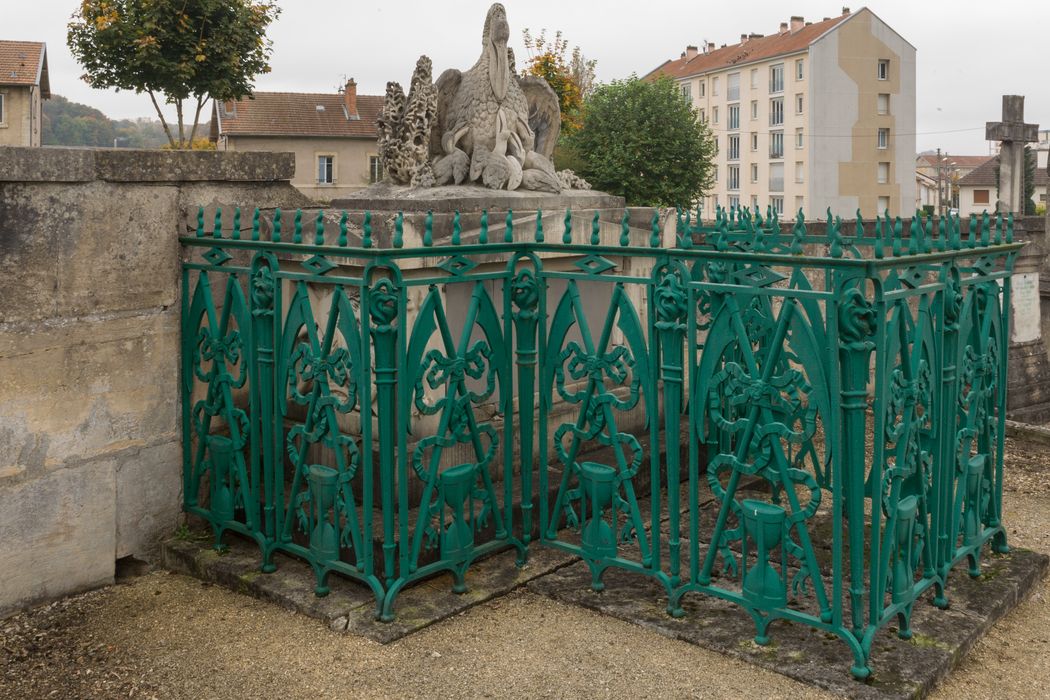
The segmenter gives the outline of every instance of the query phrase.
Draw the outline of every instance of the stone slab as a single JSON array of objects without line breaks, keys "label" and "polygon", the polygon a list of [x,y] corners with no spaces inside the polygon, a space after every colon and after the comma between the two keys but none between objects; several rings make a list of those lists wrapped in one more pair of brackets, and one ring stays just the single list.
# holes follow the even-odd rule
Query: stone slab
[{"label": "stone slab", "polygon": [[624,198],[593,190],[566,190],[558,194],[528,191],[499,191],[477,186],[448,186],[429,188],[413,188],[385,183],[377,183],[348,197],[331,201],[331,208],[338,209],[381,211],[389,211],[449,213],[457,210],[462,213],[477,212],[487,209],[491,212],[513,210],[522,212],[532,210],[597,209],[624,208]]},{"label": "stone slab", "polygon": [[665,636],[723,653],[841,695],[858,698],[916,698],[924,696],[965,657],[976,641],[998,620],[1027,597],[1046,573],[1049,559],[1044,554],[1018,549],[1007,555],[985,555],[980,579],[970,579],[960,567],[953,572],[949,585],[950,609],[941,611],[925,600],[916,604],[912,617],[913,637],[909,641],[898,640],[894,630],[884,629],[875,638],[872,662],[873,675],[866,684],[854,680],[848,672],[853,657],[842,640],[797,623],[777,621],[770,626],[771,643],[765,647],[753,644],[754,627],[750,617],[738,607],[723,600],[699,594],[687,595],[682,603],[687,615],[679,620],[666,615],[666,595],[662,586],[651,578],[610,568],[603,577],[606,587],[602,593],[591,592],[589,570],[582,561],[530,582],[529,590],[567,604],[577,605],[648,628]]},{"label": "stone slab", "polygon": [[208,151],[176,151],[137,149],[113,149],[46,147],[5,147],[0,150],[0,182],[85,182],[95,180],[144,183],[225,182],[267,182],[292,180],[295,170],[294,153]]},{"label": "stone slab", "polygon": [[574,556],[550,548],[533,547],[525,567],[515,566],[515,550],[502,551],[476,562],[467,570],[468,592],[453,595],[451,574],[442,573],[407,587],[395,601],[396,620],[389,623],[375,621],[375,599],[368,587],[334,574],[329,577],[330,593],[321,599],[314,595],[314,576],[309,566],[301,560],[280,554],[276,555],[277,571],[269,575],[259,572],[259,553],[254,545],[229,535],[229,550],[220,555],[211,548],[206,536],[168,539],[161,545],[161,561],[166,568],[272,602],[307,616],[321,620],[333,630],[363,636],[379,643],[386,644],[525,585],[532,580],[578,561]]}]

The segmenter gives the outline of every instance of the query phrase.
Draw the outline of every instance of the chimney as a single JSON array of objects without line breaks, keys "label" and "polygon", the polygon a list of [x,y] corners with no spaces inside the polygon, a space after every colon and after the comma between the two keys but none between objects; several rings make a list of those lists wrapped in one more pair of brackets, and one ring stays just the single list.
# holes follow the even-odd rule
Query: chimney
[{"label": "chimney", "polygon": [[781,24],[780,22],[779,34],[782,34],[787,33],[788,29],[788,23],[786,22],[782,22]]},{"label": "chimney", "polygon": [[715,43],[709,41],[707,44],[707,48],[706,50],[707,52],[711,52],[715,50]]},{"label": "chimney", "polygon": [[687,45],[685,53],[685,57],[689,60],[695,58],[698,54],[698,47],[695,45]]},{"label": "chimney", "polygon": [[346,82],[344,93],[344,105],[348,119],[358,119],[357,100],[356,83],[352,77]]},{"label": "chimney", "polygon": [[800,16],[792,16],[790,19],[790,31],[793,33],[804,27],[805,25],[804,17]]},{"label": "chimney", "polygon": [[843,6],[842,9],[842,14],[845,15],[849,15],[850,13],[850,8],[847,6]]},{"label": "chimney", "polygon": [[747,42],[749,38],[750,37],[746,34],[741,34],[740,37],[740,43],[743,44]]}]

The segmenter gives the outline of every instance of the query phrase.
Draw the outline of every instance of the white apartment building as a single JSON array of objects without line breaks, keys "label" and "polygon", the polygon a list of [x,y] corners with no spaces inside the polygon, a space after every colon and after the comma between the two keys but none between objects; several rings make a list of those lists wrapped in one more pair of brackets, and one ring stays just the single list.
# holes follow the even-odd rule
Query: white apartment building
[{"label": "white apartment building", "polygon": [[826,209],[845,217],[860,209],[865,218],[888,209],[894,214],[911,212],[916,201],[915,156],[915,48],[867,8],[852,13],[845,7],[841,16],[811,23],[796,15],[773,35],[742,34],[739,43],[719,48],[688,46],[678,59],[667,61],[647,76],[667,75],[679,82],[683,95],[707,123],[717,141],[716,182],[702,203],[705,212],[713,212],[716,206],[774,206],[781,214],[793,215],[801,208],[809,218],[823,218]]}]

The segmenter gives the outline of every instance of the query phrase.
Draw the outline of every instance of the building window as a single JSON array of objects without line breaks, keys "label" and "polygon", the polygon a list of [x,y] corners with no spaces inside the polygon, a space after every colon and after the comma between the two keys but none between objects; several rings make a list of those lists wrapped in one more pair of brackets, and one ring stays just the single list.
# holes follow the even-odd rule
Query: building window
[{"label": "building window", "polygon": [[758,116],[758,100],[751,100],[751,120],[757,120]]},{"label": "building window", "polygon": [[885,184],[889,182],[889,162],[878,162],[877,181],[880,184]]},{"label": "building window", "polygon": [[719,138],[716,134],[713,138],[714,151],[714,155],[716,156],[720,153],[719,142]]},{"label": "building window", "polygon": [[776,216],[783,214],[784,201],[782,196],[775,196],[770,198],[770,204]]},{"label": "building window", "polygon": [[727,171],[727,189],[733,191],[739,190],[740,185],[739,166],[732,165],[734,166],[728,166]]},{"label": "building window", "polygon": [[681,86],[681,91],[683,99],[688,103],[692,102],[691,88],[691,84],[687,83]]},{"label": "building window", "polygon": [[718,165],[714,165],[713,168],[713,181],[717,183],[719,180],[719,169]]},{"label": "building window", "polygon": [[877,211],[879,212],[888,213],[890,205],[890,198],[887,196],[879,196],[877,199]]},{"label": "building window", "polygon": [[770,93],[773,94],[783,92],[784,86],[784,64],[777,64],[770,67]]},{"label": "building window", "polygon": [[801,161],[795,161],[795,182],[800,184],[804,182],[804,163]]},{"label": "building window", "polygon": [[878,114],[883,115],[889,115],[889,107],[890,95],[888,94],[882,93],[878,94],[877,107]]},{"label": "building window", "polygon": [[375,183],[381,181],[384,176],[381,159],[377,156],[370,156],[369,159],[370,183]]},{"label": "building window", "polygon": [[739,209],[740,205],[740,201],[739,196],[729,196],[729,207],[732,209]]},{"label": "building window", "polygon": [[712,111],[713,117],[713,123],[718,125],[719,121],[719,107],[715,106]]},{"label": "building window", "polygon": [[796,80],[800,81],[804,79],[804,63],[803,59],[797,59],[795,62],[795,70]]},{"label": "building window", "polygon": [[740,138],[738,134],[732,134],[727,137],[727,160],[733,161],[734,160],[739,160],[740,154]]},{"label": "building window", "polygon": [[740,117],[740,108],[738,104],[728,106],[728,120],[727,129],[732,130],[739,129]]},{"label": "building window", "polygon": [[712,95],[717,97],[720,93],[720,77],[712,77]]},{"label": "building window", "polygon": [[796,114],[802,114],[804,110],[804,99],[802,94],[797,94],[795,97],[795,110]]},{"label": "building window", "polygon": [[751,151],[758,151],[758,132],[751,132]]},{"label": "building window", "polygon": [[878,141],[877,145],[878,149],[888,149],[889,133],[889,128],[879,128],[878,131]]},{"label": "building window", "polygon": [[881,59],[878,61],[877,76],[878,80],[888,80],[889,70],[889,60],[885,59]]},{"label": "building window", "polygon": [[781,126],[784,122],[784,117],[783,98],[781,97],[770,99],[770,113],[769,126]]},{"label": "building window", "polygon": [[990,190],[986,189],[975,189],[973,195],[973,204],[989,204],[990,194]]},{"label": "building window", "polygon": [[6,110],[5,99],[6,95],[4,93],[0,93],[0,124],[6,124]]},{"label": "building window", "polygon": [[699,96],[703,98],[706,94],[705,87],[705,81],[700,81],[699,84]]},{"label": "building window", "polygon": [[706,112],[704,109],[700,109],[699,112],[699,118],[701,122],[706,123],[707,121],[706,116]]},{"label": "building window", "polygon": [[784,191],[784,163],[771,163],[769,167],[769,191],[781,193]]},{"label": "building window", "polygon": [[753,68],[750,73],[750,85],[751,89],[758,89],[758,68]]},{"label": "building window", "polygon": [[795,149],[801,149],[804,147],[803,134],[803,128],[800,127],[795,130]]},{"label": "building window", "polygon": [[770,158],[783,158],[783,131],[772,131],[770,134]]},{"label": "building window", "polygon": [[795,211],[804,211],[804,200],[803,196],[796,196],[795,201]]},{"label": "building window", "polygon": [[334,155],[320,155],[318,158],[318,171],[317,182],[320,184],[334,184]]},{"label": "building window", "polygon": [[751,206],[753,210],[757,212],[758,210],[758,196],[756,195],[752,195],[751,200]]},{"label": "building window", "polygon": [[739,100],[740,86],[740,73],[735,73],[727,76],[727,101],[734,101]]},{"label": "building window", "polygon": [[759,178],[758,169],[758,163],[752,163],[750,167],[751,176],[749,180],[753,183],[757,183]]}]

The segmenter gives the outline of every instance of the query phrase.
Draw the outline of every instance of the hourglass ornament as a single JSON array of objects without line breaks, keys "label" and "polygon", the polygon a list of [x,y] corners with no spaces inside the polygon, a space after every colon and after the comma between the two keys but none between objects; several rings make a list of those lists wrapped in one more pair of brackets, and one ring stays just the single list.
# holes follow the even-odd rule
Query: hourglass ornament
[{"label": "hourglass ornament", "polygon": [[333,508],[335,502],[338,471],[329,467],[315,464],[308,467],[308,477],[312,506],[312,525],[309,544],[312,553],[318,561],[330,561],[338,558],[338,535],[335,527],[327,516]]},{"label": "hourglass ornament", "polygon": [[583,548],[588,554],[598,557],[615,557],[617,550],[615,535],[612,525],[602,518],[604,512],[611,507],[616,475],[616,471],[613,467],[603,464],[591,462],[583,462],[580,466],[580,479],[582,488],[590,507],[590,516],[584,520],[581,537]]},{"label": "hourglass ornament", "polygon": [[[767,609],[782,607],[787,604],[787,591],[786,582],[769,561],[771,551],[780,545],[784,534],[786,519],[786,511],[781,506],[757,500],[744,500],[741,504],[745,537],[743,543],[742,559],[744,575],[743,580],[743,592],[746,598],[758,608]],[[753,568],[747,571],[748,549],[748,538],[756,544],[756,562]],[[782,554],[781,570],[786,569]]]},{"label": "hourglass ornament", "polygon": [[466,502],[474,486],[477,465],[473,463],[465,463],[449,468],[440,474],[440,497],[444,506],[452,512],[452,522],[442,531],[441,542],[441,555],[443,559],[458,559],[466,557],[473,548],[474,538],[472,526],[466,521],[464,514]]}]

